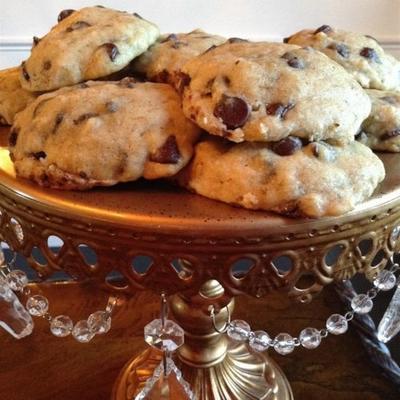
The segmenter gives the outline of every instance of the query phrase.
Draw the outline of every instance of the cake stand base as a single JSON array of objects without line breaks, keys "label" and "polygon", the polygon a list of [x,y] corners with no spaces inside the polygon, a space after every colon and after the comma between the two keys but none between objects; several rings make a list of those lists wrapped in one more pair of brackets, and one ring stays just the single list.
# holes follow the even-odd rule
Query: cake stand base
[{"label": "cake stand base", "polygon": [[[176,360],[185,379],[189,382],[197,400],[293,400],[293,395],[289,383],[281,370],[274,361],[264,354],[256,354],[250,353],[245,345],[237,345],[229,348],[223,362],[209,368],[194,368]],[[160,363],[162,359],[160,352],[150,348],[137,357],[129,361],[121,372],[115,384],[111,400],[132,400],[144,386],[147,379],[151,377],[155,369]],[[180,400],[175,393],[173,400]]]},{"label": "cake stand base", "polygon": [[[226,334],[216,330],[215,326],[223,327],[226,323],[233,311],[235,302],[231,296],[227,295],[219,282],[215,280],[209,280],[202,287],[198,295],[192,296],[176,295],[172,296],[169,303],[171,312],[177,322],[185,331],[185,343],[177,350],[176,363],[182,372],[184,378],[190,385],[195,395],[197,400],[292,400],[293,396],[288,381],[276,364],[265,354],[251,352],[245,344],[229,341]],[[161,362],[162,357],[160,351],[149,349],[126,365],[116,382],[113,393],[112,400],[132,400],[143,388],[147,379],[153,375],[154,370]],[[165,394],[165,399],[182,400],[187,400],[184,394],[179,395],[179,388],[170,388],[169,393]],[[210,308],[218,311],[213,322],[210,316]]]}]

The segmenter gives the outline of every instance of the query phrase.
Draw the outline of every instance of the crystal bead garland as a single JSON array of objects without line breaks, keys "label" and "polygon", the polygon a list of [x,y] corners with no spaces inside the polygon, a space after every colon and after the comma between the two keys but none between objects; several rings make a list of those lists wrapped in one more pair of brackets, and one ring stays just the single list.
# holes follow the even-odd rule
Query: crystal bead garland
[{"label": "crystal bead garland", "polygon": [[182,328],[173,321],[167,319],[167,300],[164,293],[161,298],[161,315],[160,319],[155,319],[145,326],[144,331],[144,337],[147,344],[163,352],[163,360],[154,371],[153,375],[147,380],[143,389],[136,395],[135,400],[144,400],[148,398],[161,398],[162,393],[172,393],[177,390],[183,393],[188,400],[195,400],[195,396],[191,389],[189,384],[184,379],[181,372],[175,364],[170,354],[184,344],[184,332]]},{"label": "crystal bead garland", "polygon": [[[11,270],[5,259],[2,249],[0,247],[0,283],[4,293],[7,294],[7,298],[3,296],[8,303],[13,305],[14,309],[9,315],[14,315],[13,321],[7,323],[0,318],[0,325],[16,338],[20,338],[26,336],[32,332],[33,328],[33,322],[30,316],[41,317],[47,320],[50,325],[50,332],[57,337],[66,337],[71,334],[78,342],[87,343],[92,340],[95,335],[99,335],[107,333],[111,327],[111,316],[114,308],[117,303],[117,298],[113,296],[109,298],[108,303],[105,310],[97,311],[91,314],[87,320],[81,320],[74,325],[72,319],[66,315],[60,315],[53,317],[49,312],[49,302],[46,297],[38,294],[31,295],[26,274],[20,270]],[[26,309],[20,304],[18,298],[14,295],[13,291],[22,293],[27,296]],[[23,319],[28,326],[22,330],[21,325]],[[14,257],[12,263],[14,263],[16,257],[14,252]]]},{"label": "crystal bead garland", "polygon": [[385,343],[395,336],[400,330],[400,279],[396,278],[395,274],[400,268],[398,264],[393,264],[389,270],[381,270],[375,277],[373,281],[374,288],[370,289],[366,294],[358,294],[352,299],[351,306],[352,310],[343,315],[339,314],[333,314],[327,318],[326,324],[326,328],[320,330],[310,327],[303,329],[300,333],[299,337],[293,337],[287,333],[281,333],[276,336],[275,339],[271,339],[268,333],[263,331],[251,331],[250,325],[246,321],[240,320],[228,321],[225,327],[221,330],[216,328],[214,310],[212,309],[210,314],[216,331],[220,333],[226,332],[229,337],[234,340],[240,342],[248,342],[249,346],[254,350],[260,352],[265,351],[272,346],[276,352],[282,355],[290,354],[297,347],[301,346],[307,349],[316,349],[321,343],[322,339],[326,338],[329,334],[336,335],[340,335],[346,333],[348,329],[348,323],[353,319],[355,314],[367,314],[373,309],[373,300],[380,291],[387,291],[393,289],[397,284],[398,286],[391,302],[378,328],[378,338]]}]

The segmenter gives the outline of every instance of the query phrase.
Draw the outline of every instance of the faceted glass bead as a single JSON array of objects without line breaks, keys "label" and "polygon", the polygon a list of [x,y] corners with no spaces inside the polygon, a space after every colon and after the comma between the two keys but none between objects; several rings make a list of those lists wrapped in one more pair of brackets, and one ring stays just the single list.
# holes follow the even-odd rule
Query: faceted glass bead
[{"label": "faceted glass bead", "polygon": [[87,320],[82,320],[78,322],[77,322],[73,328],[72,333],[73,337],[79,342],[83,343],[87,343],[91,341],[95,335],[95,333],[91,330]]},{"label": "faceted glass bead", "polygon": [[282,355],[286,355],[292,352],[293,352],[294,348],[295,348],[295,344],[294,340],[292,336],[286,333],[282,333],[277,336],[276,335],[275,341],[274,348],[276,352]]},{"label": "faceted glass bead", "polygon": [[183,345],[184,341],[184,332],[182,328],[172,320],[165,320],[163,328],[162,319],[156,319],[146,325],[144,329],[144,333],[145,341],[151,346],[161,350],[165,349],[171,352],[175,351],[178,348]]},{"label": "faceted glass bead", "polygon": [[373,303],[371,299],[365,294],[359,294],[354,297],[351,302],[351,306],[355,313],[361,314],[365,314],[369,313],[372,309],[373,307]]},{"label": "faceted glass bead", "polygon": [[73,329],[73,322],[70,317],[63,315],[59,315],[51,320],[50,325],[50,329],[53,335],[59,337],[64,337],[69,336]]},{"label": "faceted glass bead", "polygon": [[318,347],[320,345],[321,341],[321,337],[320,332],[316,329],[311,327],[303,329],[299,335],[299,339],[301,344],[304,348],[310,349],[314,349]]},{"label": "faceted glass bead", "polygon": [[109,314],[107,312],[103,311],[97,311],[89,316],[88,321],[89,327],[90,325],[91,330],[97,334],[104,334],[108,332],[111,328],[111,318]]},{"label": "faceted glass bead", "polygon": [[249,337],[251,330],[250,326],[249,325],[246,321],[240,320],[233,320],[229,325],[227,331],[227,335],[232,339],[241,342],[246,342]]},{"label": "faceted glass bead", "polygon": [[39,295],[35,295],[30,297],[29,297],[26,304],[26,308],[31,315],[40,317],[46,314],[48,310],[49,306],[49,304],[47,298],[43,296]]},{"label": "faceted glass bead", "polygon": [[268,334],[266,332],[262,331],[256,331],[250,335],[249,342],[250,347],[256,351],[261,352],[262,352],[268,349],[270,345],[270,338]]},{"label": "faceted glass bead", "polygon": [[345,333],[348,329],[348,323],[345,317],[339,314],[332,314],[328,319],[326,325],[327,329],[331,334],[335,335],[339,335]]},{"label": "faceted glass bead", "polygon": [[16,237],[20,243],[22,243],[24,239],[24,234],[21,226],[20,223],[13,219],[12,218],[11,222],[13,229],[15,233]]},{"label": "faceted glass bead", "polygon": [[18,270],[12,270],[7,276],[7,282],[11,289],[15,291],[22,291],[27,284],[28,284],[28,280],[27,276],[24,271]]},{"label": "faceted glass bead", "polygon": [[392,230],[391,235],[391,239],[394,243],[395,242],[399,239],[400,235],[400,225],[397,226]]},{"label": "faceted glass bead", "polygon": [[387,291],[392,289],[395,287],[396,283],[396,277],[394,273],[388,270],[381,270],[373,282],[374,286],[379,289],[383,291]]}]

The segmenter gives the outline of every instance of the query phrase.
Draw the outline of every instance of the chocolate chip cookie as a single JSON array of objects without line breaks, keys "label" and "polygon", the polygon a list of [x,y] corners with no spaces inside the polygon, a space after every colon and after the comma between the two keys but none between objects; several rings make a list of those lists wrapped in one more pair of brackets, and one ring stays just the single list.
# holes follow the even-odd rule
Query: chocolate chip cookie
[{"label": "chocolate chip cookie", "polygon": [[74,84],[91,79],[96,79],[111,74],[124,68],[132,59],[146,51],[149,46],[155,42],[159,35],[157,26],[145,20],[138,15],[100,7],[87,7],[78,11],[68,10],[61,12],[58,18],[59,22],[43,39],[35,38],[30,57],[22,64],[20,77],[22,86],[26,89],[32,91],[47,91]]},{"label": "chocolate chip cookie", "polygon": [[176,86],[183,65],[187,62],[205,51],[226,41],[226,39],[216,35],[212,35],[198,29],[188,33],[183,33],[164,35],[157,43],[153,45],[143,54],[134,61],[134,69],[145,76],[152,81],[169,83]]},{"label": "chocolate chip cookie", "polygon": [[362,132],[357,136],[358,140],[375,150],[395,152],[400,152],[400,92],[372,90],[366,90],[372,102],[372,110],[370,115],[364,122],[362,126]]},{"label": "chocolate chip cookie", "polygon": [[17,67],[0,71],[0,124],[11,125],[13,122],[15,115],[22,110],[37,97],[38,94],[22,89],[19,79],[20,69]]},{"label": "chocolate chip cookie", "polygon": [[278,150],[272,144],[247,142],[239,144],[234,144],[222,139],[215,138],[201,142],[196,146],[194,159],[180,175],[180,183],[197,193],[209,198],[250,209],[259,210],[269,210],[292,217],[310,217],[315,218],[346,213],[371,195],[378,184],[385,176],[383,163],[369,148],[355,141],[346,146],[332,146],[325,142],[315,142],[302,146],[298,138],[293,139],[298,145],[292,152],[281,151],[289,146],[283,142]]},{"label": "chocolate chip cookie", "polygon": [[340,143],[346,143],[352,141],[362,122],[369,114],[371,105],[368,97],[357,82],[341,67],[323,54],[311,48],[301,48],[295,45],[261,42],[231,41],[208,51],[185,64],[181,78],[181,86],[183,90],[183,104],[185,115],[211,134],[222,136],[235,142],[250,141],[277,141],[288,136],[295,136],[312,141],[328,139]]},{"label": "chocolate chip cookie", "polygon": [[303,30],[285,39],[285,42],[302,46],[310,46],[322,52],[345,68],[364,88],[368,88],[384,90],[400,90],[400,62],[390,55],[385,52],[376,39],[370,36],[352,32],[336,29],[328,25],[324,25],[314,30]]},{"label": "chocolate chip cookie", "polygon": [[13,161],[18,176],[30,179],[43,186],[61,189],[87,189],[97,185],[108,186],[120,182],[133,181],[141,177],[152,179],[172,176],[187,164],[192,156],[193,146],[200,132],[199,128],[183,116],[180,97],[170,85],[155,83],[137,83],[131,79],[127,78],[119,82],[90,82],[48,93],[39,97],[23,111],[17,115],[9,137],[10,156]]}]

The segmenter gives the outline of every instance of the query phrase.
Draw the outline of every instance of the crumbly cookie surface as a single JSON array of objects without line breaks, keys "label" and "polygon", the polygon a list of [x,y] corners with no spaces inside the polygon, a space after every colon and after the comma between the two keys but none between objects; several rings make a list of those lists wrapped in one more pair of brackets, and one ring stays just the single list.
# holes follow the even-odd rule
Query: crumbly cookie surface
[{"label": "crumbly cookie surface", "polygon": [[285,39],[286,42],[302,46],[310,46],[322,52],[341,65],[365,88],[385,90],[400,90],[400,62],[390,55],[385,52],[376,39],[370,36],[352,32],[336,29],[328,25],[324,25],[315,30],[303,30]]},{"label": "crumbly cookie surface", "polygon": [[270,210],[290,216],[301,217],[317,217],[339,215],[349,211],[372,194],[377,185],[385,176],[383,163],[369,148],[355,141],[345,147],[333,146],[323,142],[311,143],[303,147],[299,147],[291,154],[283,155],[269,144],[259,143],[249,143],[233,144],[221,139],[209,139],[198,144],[192,161],[180,177],[181,184],[203,196],[250,209],[261,210]]},{"label": "crumbly cookie surface", "polygon": [[213,46],[218,46],[227,40],[220,36],[209,34],[199,29],[188,33],[182,33],[165,35],[156,43],[152,46],[134,62],[134,69],[145,76],[152,81],[169,83],[175,86],[179,80],[179,76],[181,69],[185,63],[207,50]]},{"label": "crumbly cookie surface", "polygon": [[369,98],[357,82],[336,63],[323,54],[311,48],[303,48],[293,45],[263,42],[253,43],[238,40],[218,46],[190,61],[183,68],[181,87],[183,88],[183,105],[185,114],[208,132],[236,142],[249,141],[277,141],[292,134],[311,141],[330,139],[335,142],[344,143],[352,141],[362,122],[369,114],[371,106]]},{"label": "crumbly cookie surface", "polygon": [[395,152],[400,152],[400,92],[388,91],[383,91],[370,89],[366,91],[370,97],[372,104],[372,110],[370,115],[364,122],[362,126],[362,131],[358,136],[359,141],[375,150]]},{"label": "crumbly cookie surface", "polygon": [[13,123],[15,115],[22,110],[37,97],[37,94],[24,90],[21,86],[19,78],[20,70],[19,66],[0,71],[0,124],[10,125]]},{"label": "crumbly cookie surface", "polygon": [[108,186],[120,182],[133,181],[141,177],[152,179],[172,176],[187,164],[193,154],[193,146],[200,132],[199,128],[183,116],[179,96],[170,85],[155,83],[137,83],[128,78],[119,82],[89,82],[42,95],[24,111],[18,114],[9,136],[10,155],[19,176],[33,180],[43,186],[61,189],[86,189],[98,185]]},{"label": "crumbly cookie surface", "polygon": [[159,35],[158,27],[137,15],[100,7],[87,7],[78,11],[70,10],[65,10],[59,14],[59,22],[47,35],[40,39],[36,38],[29,58],[22,64],[20,78],[22,86],[26,89],[32,91],[47,91],[75,84],[86,80],[95,79],[109,75],[124,68],[132,59],[146,51],[149,46],[155,42]]}]

